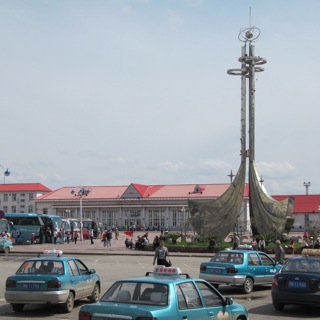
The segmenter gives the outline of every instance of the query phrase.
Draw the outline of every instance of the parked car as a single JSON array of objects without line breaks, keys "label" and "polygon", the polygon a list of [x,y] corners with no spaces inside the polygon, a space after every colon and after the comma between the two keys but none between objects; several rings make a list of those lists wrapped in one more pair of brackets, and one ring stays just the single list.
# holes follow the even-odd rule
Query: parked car
[{"label": "parked car", "polygon": [[283,310],[284,306],[289,304],[302,305],[310,305],[319,306],[320,296],[320,249],[303,249],[303,255],[290,258],[286,261],[278,274],[276,274],[273,280],[271,294],[274,308],[279,311]]},{"label": "parked car", "polygon": [[276,263],[270,256],[263,252],[248,250],[222,250],[215,254],[210,261],[201,263],[199,277],[206,280],[218,288],[220,284],[225,284],[233,286],[240,286],[243,293],[250,293],[253,289],[254,285],[272,284],[273,276],[280,270],[281,265]]},{"label": "parked car", "polygon": [[8,277],[6,281],[5,292],[5,300],[10,303],[14,311],[18,312],[22,312],[25,304],[61,304],[64,312],[71,312],[74,306],[74,301],[79,299],[88,298],[90,302],[98,302],[100,295],[100,279],[94,269],[90,269],[79,259],[71,257],[62,257],[62,252],[55,250],[48,250],[40,257],[25,260],[14,275]]},{"label": "parked car", "polygon": [[192,278],[187,274],[182,274],[180,269],[176,267],[172,267],[156,266],[153,272],[147,272],[144,277],[123,279],[115,282],[106,292],[102,297],[98,303],[83,305],[80,310],[78,320],[122,319],[149,320],[155,319],[160,320],[185,319],[192,320],[217,319],[244,320],[248,319],[248,314],[246,308],[239,304],[234,302],[232,298],[226,298],[216,289],[204,280],[196,278]]},{"label": "parked car", "polygon": [[3,253],[8,254],[13,248],[13,243],[9,240],[8,240],[6,236],[0,236],[0,252],[5,252]]}]

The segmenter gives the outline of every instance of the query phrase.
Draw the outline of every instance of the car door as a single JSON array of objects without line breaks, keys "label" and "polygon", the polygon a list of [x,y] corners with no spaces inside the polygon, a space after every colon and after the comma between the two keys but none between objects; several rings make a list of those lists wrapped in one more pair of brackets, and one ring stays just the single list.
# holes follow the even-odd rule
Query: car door
[{"label": "car door", "polygon": [[255,285],[256,284],[261,284],[265,283],[265,277],[266,271],[264,266],[263,266],[260,258],[258,252],[251,252],[253,253],[248,253],[248,266],[249,272],[254,278]]},{"label": "car door", "polygon": [[179,315],[178,319],[199,320],[209,320],[218,319],[216,314],[212,311],[208,312],[207,308],[204,307],[194,283],[191,281],[187,281],[189,282],[184,282],[176,285],[176,289],[178,305],[178,315]]},{"label": "car door", "polygon": [[82,276],[78,267],[75,261],[76,260],[71,259],[73,260],[68,260],[68,267],[70,275],[70,282],[72,286],[72,287],[75,291],[75,298],[78,299],[84,296],[84,287],[83,276]]},{"label": "car door", "polygon": [[77,263],[78,268],[80,271],[82,284],[83,286],[83,296],[88,297],[86,296],[90,296],[92,292],[94,287],[95,281],[92,276],[88,268],[87,267],[81,260],[77,259],[75,261],[76,265]]},{"label": "car door", "polygon": [[273,278],[275,274],[280,267],[280,265],[277,267],[275,267],[274,261],[268,256],[267,255],[263,253],[259,253],[259,255],[263,265],[265,274],[264,275],[264,283],[272,283]]},{"label": "car door", "polygon": [[223,302],[223,297],[207,283],[200,281],[196,281],[196,284],[202,298],[203,302],[203,304],[207,312],[208,318],[209,319],[233,319],[232,314],[231,308],[229,305],[225,305],[224,300]]}]

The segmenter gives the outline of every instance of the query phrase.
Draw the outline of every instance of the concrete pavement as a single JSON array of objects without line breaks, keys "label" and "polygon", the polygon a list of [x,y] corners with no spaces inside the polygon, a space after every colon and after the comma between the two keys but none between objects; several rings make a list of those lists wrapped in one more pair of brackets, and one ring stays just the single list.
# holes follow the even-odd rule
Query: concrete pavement
[{"label": "concrete pavement", "polygon": [[[116,240],[113,232],[113,237],[111,243],[111,247],[104,247],[100,239],[94,239],[94,244],[91,244],[91,240],[86,240],[80,241],[78,240],[76,244],[73,242],[61,244],[60,243],[56,244],[42,244],[14,245],[13,250],[9,253],[14,255],[25,254],[33,254],[35,255],[44,252],[44,250],[53,249],[62,250],[64,255],[78,255],[82,254],[103,255],[135,255],[137,256],[142,255],[146,255],[150,256],[154,255],[154,251],[145,251],[125,248],[124,240],[129,237],[123,233],[125,232],[120,231],[118,240]],[[174,252],[170,253],[170,247],[169,250],[169,256],[197,256],[210,257],[213,255],[210,253],[186,253]],[[148,233],[148,238],[150,243],[152,243],[156,235],[160,236],[160,232],[152,231]],[[140,235],[142,235],[146,232],[141,232],[135,231],[134,234],[133,239],[135,239]]]}]

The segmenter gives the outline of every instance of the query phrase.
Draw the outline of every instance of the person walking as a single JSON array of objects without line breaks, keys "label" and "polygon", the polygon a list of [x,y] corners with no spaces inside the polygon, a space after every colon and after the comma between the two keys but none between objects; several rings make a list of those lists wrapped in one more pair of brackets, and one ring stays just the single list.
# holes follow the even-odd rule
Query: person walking
[{"label": "person walking", "polygon": [[110,246],[111,247],[112,234],[112,230],[108,230],[106,234],[107,244],[108,248]]},{"label": "person walking", "polygon": [[73,237],[75,245],[77,243],[78,233],[78,231],[74,231]]},{"label": "person walking", "polygon": [[66,233],[66,240],[69,245],[70,242],[70,233],[69,229]]},{"label": "person walking", "polygon": [[240,245],[240,239],[237,235],[237,233],[234,233],[232,241],[233,245],[233,250],[237,250],[239,245]]},{"label": "person walking", "polygon": [[106,247],[107,237],[107,231],[105,230],[102,235],[102,240],[101,241],[103,242],[103,246]]},{"label": "person walking", "polygon": [[153,263],[154,266],[157,259],[157,265],[169,266],[168,265],[167,256],[169,255],[167,247],[164,246],[164,241],[162,238],[160,241],[160,245],[156,248]]},{"label": "person walking", "polygon": [[89,232],[90,242],[91,240],[91,245],[95,244],[94,243],[94,239],[93,241],[94,237],[94,230],[92,229],[91,228]]},{"label": "person walking", "polygon": [[118,240],[119,236],[119,231],[117,227],[115,229],[115,239]]},{"label": "person walking", "polygon": [[283,264],[285,261],[285,255],[283,247],[282,248],[280,240],[276,240],[275,257],[275,263],[278,264],[276,263]]}]

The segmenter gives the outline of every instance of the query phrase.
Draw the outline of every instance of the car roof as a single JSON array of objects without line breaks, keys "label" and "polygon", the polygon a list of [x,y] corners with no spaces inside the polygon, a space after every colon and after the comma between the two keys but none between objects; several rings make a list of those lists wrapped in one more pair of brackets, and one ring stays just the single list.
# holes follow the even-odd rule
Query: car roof
[{"label": "car roof", "polygon": [[254,253],[252,252],[259,253],[265,253],[260,251],[247,249],[235,250],[231,250],[225,249],[227,250],[222,250],[216,253]]},{"label": "car roof", "polygon": [[115,282],[145,282],[152,283],[167,284],[165,285],[179,283],[189,281],[193,281],[198,280],[203,282],[203,279],[195,278],[188,278],[181,276],[159,276],[155,275],[157,276],[147,276],[131,278],[127,278],[118,280]]},{"label": "car roof", "polygon": [[49,256],[44,256],[31,258],[24,260],[27,261],[45,261],[52,260],[58,261],[56,260],[66,261],[72,259],[78,259],[74,257],[69,257],[65,256],[61,257],[62,256],[57,256],[47,255]]}]

